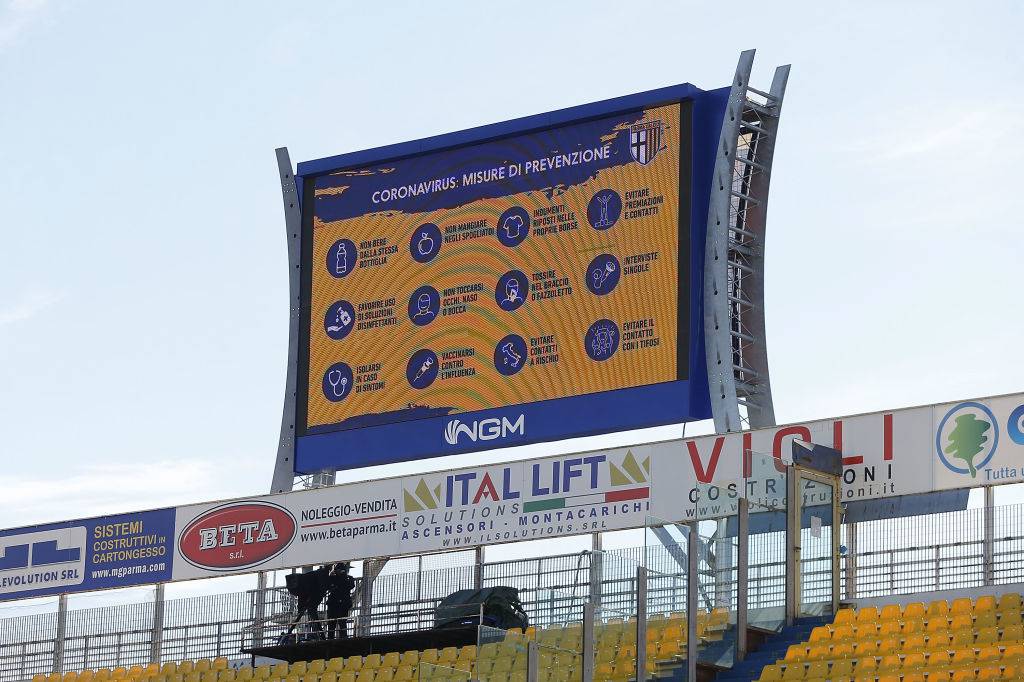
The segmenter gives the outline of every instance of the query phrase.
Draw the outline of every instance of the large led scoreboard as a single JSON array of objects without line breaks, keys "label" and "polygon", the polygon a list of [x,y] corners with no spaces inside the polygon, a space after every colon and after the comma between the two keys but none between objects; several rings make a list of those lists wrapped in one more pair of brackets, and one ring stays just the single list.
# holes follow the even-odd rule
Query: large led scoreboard
[{"label": "large led scoreboard", "polygon": [[298,341],[292,361],[296,378],[294,468],[297,473],[350,468],[699,419],[710,417],[701,307],[709,187],[728,89],[705,92],[687,84],[417,141],[298,164],[295,180],[301,208]]}]

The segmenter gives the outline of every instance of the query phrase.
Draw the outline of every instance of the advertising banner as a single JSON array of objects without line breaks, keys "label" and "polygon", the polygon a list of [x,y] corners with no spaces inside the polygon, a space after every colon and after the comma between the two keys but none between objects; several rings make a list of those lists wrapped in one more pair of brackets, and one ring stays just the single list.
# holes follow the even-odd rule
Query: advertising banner
[{"label": "advertising banner", "polygon": [[309,173],[307,163],[298,166],[303,187],[302,308],[295,467],[298,472],[349,468],[708,417],[703,357],[690,351],[698,328],[691,313],[699,297],[703,238],[693,242],[692,200],[706,204],[707,184],[694,184],[694,159],[708,165],[712,155],[694,152],[694,91],[686,89],[691,99],[630,109],[475,143],[460,142],[452,148]]},{"label": "advertising banner", "polygon": [[752,431],[670,441],[365,482],[244,499],[0,531],[0,600],[285,568],[339,561],[453,550],[477,546],[643,527],[653,518],[675,523],[734,514],[738,497],[745,494],[754,510],[785,505],[784,466],[771,463],[788,458],[794,438],[834,448],[843,454],[842,502],[889,500],[908,495],[1024,481],[1024,393],[809,422]]},{"label": "advertising banner", "polygon": [[174,550],[174,508],[103,517],[0,531],[0,600],[32,597],[71,592],[79,592],[162,582],[171,579]]}]

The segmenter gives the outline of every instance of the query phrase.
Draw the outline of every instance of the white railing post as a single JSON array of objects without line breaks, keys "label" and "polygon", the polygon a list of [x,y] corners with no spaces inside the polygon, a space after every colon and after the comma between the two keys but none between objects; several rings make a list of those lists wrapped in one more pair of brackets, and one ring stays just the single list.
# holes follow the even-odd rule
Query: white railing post
[{"label": "white railing post", "polygon": [[162,654],[164,619],[165,595],[165,587],[164,583],[158,583],[155,587],[154,593],[153,612],[152,633],[150,649],[150,662],[158,664],[162,663]]},{"label": "white railing post", "polygon": [[858,564],[857,559],[858,547],[857,526],[856,522],[846,523],[847,545],[847,552],[845,560],[846,596],[847,600],[852,600],[856,598],[857,594],[857,582]]},{"label": "white railing post", "polygon": [[988,587],[994,583],[994,486],[984,486],[984,514],[983,518],[984,530],[983,559],[983,584]]},{"label": "white railing post", "polygon": [[63,673],[64,652],[67,622],[67,594],[61,594],[58,598],[58,608],[54,643],[52,668],[54,673]]}]

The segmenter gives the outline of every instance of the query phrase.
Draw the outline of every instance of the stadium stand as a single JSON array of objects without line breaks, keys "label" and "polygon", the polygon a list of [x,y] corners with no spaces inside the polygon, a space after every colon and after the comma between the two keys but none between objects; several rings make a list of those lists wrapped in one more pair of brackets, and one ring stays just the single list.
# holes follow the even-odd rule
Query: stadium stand
[{"label": "stadium stand", "polygon": [[[582,624],[572,623],[559,627],[502,630],[503,640],[476,645],[338,658],[230,668],[226,658],[207,659],[90,671],[34,675],[32,682],[245,682],[252,680],[272,682],[409,682],[413,680],[444,680],[477,679],[492,682],[526,682],[526,664],[525,641],[536,641],[539,651],[540,682],[571,682],[582,679]],[[595,628],[596,654],[593,678],[601,682],[625,682],[636,677],[637,640],[635,619],[612,618]],[[687,621],[684,612],[653,615],[648,622],[646,649],[648,678],[669,676],[685,656]],[[724,608],[698,614],[697,631],[703,641],[719,641],[728,626],[729,614]]]},{"label": "stadium stand", "polygon": [[1024,628],[1022,624],[1022,601],[1019,593],[1007,593],[1000,596],[982,596],[973,601],[968,597],[956,598],[950,603],[943,599],[897,605],[840,610],[831,622],[814,628],[807,640],[789,646],[784,658],[764,667],[758,679],[762,682],[805,680],[812,682],[917,682],[1024,679]]}]

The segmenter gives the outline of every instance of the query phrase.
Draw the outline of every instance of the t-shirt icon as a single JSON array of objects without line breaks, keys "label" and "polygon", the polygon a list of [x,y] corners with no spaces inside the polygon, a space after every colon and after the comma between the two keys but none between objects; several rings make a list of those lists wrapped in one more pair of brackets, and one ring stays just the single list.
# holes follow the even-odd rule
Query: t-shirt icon
[{"label": "t-shirt icon", "polygon": [[523,207],[515,206],[502,213],[497,222],[496,233],[499,240],[506,247],[516,247],[528,236],[530,228],[530,215]]}]

